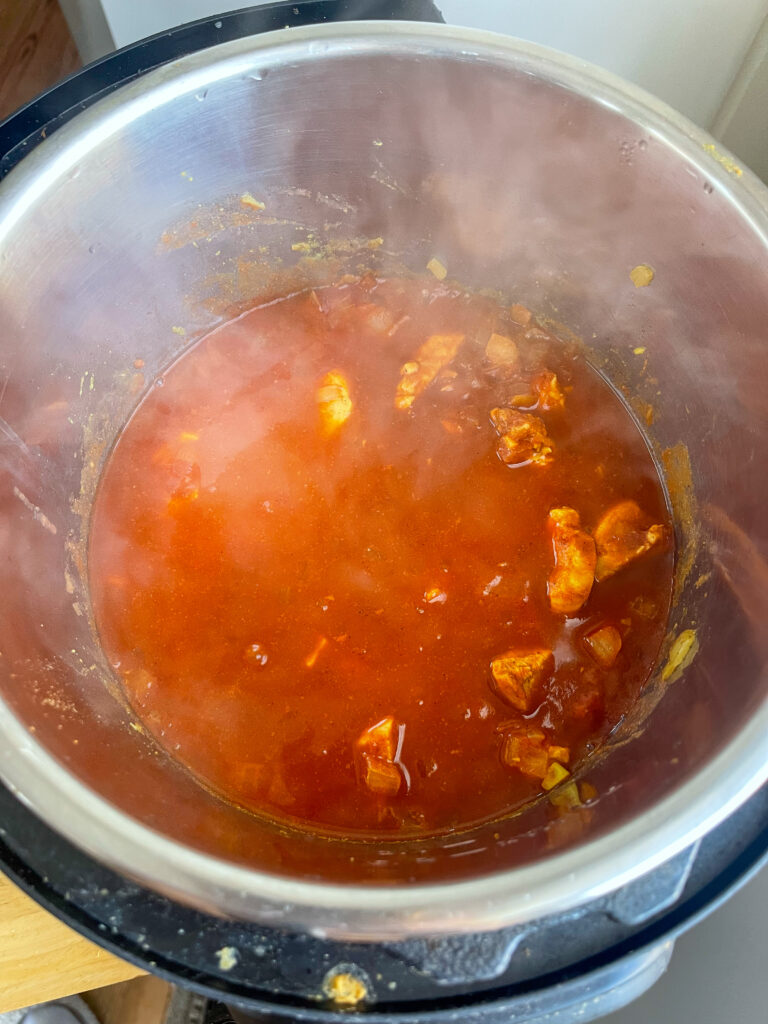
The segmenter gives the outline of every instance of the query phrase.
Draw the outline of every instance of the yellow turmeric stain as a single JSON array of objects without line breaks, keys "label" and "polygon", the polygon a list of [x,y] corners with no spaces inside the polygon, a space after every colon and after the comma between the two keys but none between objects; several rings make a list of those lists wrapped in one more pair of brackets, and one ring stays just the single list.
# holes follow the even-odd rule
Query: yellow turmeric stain
[{"label": "yellow turmeric stain", "polygon": [[266,208],[265,203],[255,198],[250,192],[246,192],[240,196],[240,203],[244,206],[258,211],[262,211]]},{"label": "yellow turmeric stain", "polygon": [[646,264],[639,264],[631,270],[629,276],[635,286],[639,288],[648,286],[653,281],[655,274],[653,268]]},{"label": "yellow turmeric stain", "polygon": [[703,149],[707,152],[722,166],[730,173],[738,177],[743,176],[743,170],[735,162],[731,157],[725,154],[721,153],[713,143],[703,144]]},{"label": "yellow turmeric stain", "polygon": [[695,630],[687,629],[680,633],[671,646],[667,661],[662,671],[662,681],[669,681],[678,678],[686,667],[691,663],[698,650],[698,641]]},{"label": "yellow turmeric stain", "polygon": [[368,994],[365,984],[351,973],[343,972],[327,977],[324,987],[327,996],[336,1003],[343,1006],[355,1006],[364,1000]]},{"label": "yellow turmeric stain", "polygon": [[438,280],[444,280],[447,275],[447,269],[441,261],[435,257],[432,257],[428,262],[426,266],[430,273]]},{"label": "yellow turmeric stain", "polygon": [[216,951],[215,955],[218,961],[219,970],[228,971],[234,968],[237,964],[239,960],[238,950],[234,947],[226,946]]}]

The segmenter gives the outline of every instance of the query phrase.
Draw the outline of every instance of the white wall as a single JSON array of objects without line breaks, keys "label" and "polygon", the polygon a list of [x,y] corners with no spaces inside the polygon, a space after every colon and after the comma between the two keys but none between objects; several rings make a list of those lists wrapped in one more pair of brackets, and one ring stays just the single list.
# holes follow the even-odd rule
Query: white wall
[{"label": "white wall", "polygon": [[436,0],[447,21],[501,31],[569,52],[617,73],[657,95],[701,125],[709,127],[768,9],[767,0],[441,0]]},{"label": "white wall", "polygon": [[715,120],[712,130],[717,137],[768,184],[768,20],[767,16]]},{"label": "white wall", "polygon": [[[705,127],[711,124],[768,8],[768,0],[435,0],[448,22],[508,33],[563,50],[603,66],[648,89]],[[101,0],[117,47],[179,23],[246,6],[247,0],[232,4],[224,0]]]}]

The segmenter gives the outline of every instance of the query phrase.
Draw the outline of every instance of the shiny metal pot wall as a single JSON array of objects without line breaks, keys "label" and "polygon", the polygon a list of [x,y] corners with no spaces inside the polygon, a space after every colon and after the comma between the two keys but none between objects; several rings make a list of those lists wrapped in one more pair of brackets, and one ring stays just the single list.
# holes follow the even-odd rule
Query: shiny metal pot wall
[{"label": "shiny metal pot wall", "polygon": [[[0,571],[4,603],[0,623],[0,774],[50,824],[97,857],[152,886],[215,911],[357,937],[489,928],[575,905],[621,884],[666,858],[728,814],[768,775],[766,519],[768,268],[766,190],[683,119],[625,84],[576,61],[509,39],[449,28],[367,23],[300,29],[228,43],[157,70],[92,107],[37,148],[0,186]],[[652,683],[641,708],[587,775],[601,796],[591,807],[558,817],[546,800],[515,818],[449,837],[394,844],[347,843],[277,828],[218,801],[131,727],[93,634],[82,576],[89,501],[108,447],[143,386],[230,305],[348,266],[402,264],[420,271],[433,254],[470,287],[495,287],[582,334],[605,371],[632,396],[668,469],[680,534],[679,588],[665,658],[682,631],[699,646],[692,664]],[[636,289],[628,274],[639,263],[655,268],[652,285]],[[267,205],[263,211],[240,200],[246,192]]]}]

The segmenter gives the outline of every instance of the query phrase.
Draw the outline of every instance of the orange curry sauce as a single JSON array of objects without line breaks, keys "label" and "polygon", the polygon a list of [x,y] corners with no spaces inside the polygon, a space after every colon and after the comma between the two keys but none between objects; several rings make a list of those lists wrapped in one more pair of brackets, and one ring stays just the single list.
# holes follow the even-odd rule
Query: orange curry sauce
[{"label": "orange curry sauce", "polygon": [[200,339],[155,383],[122,432],[103,473],[92,518],[89,561],[91,593],[102,644],[140,719],[167,750],[224,797],[257,812],[312,828],[364,835],[442,831],[502,815],[564,782],[613,729],[638,695],[656,660],[668,613],[673,567],[673,531],[658,474],[643,437],[625,406],[576,350],[536,324],[527,310],[423,280],[376,280],[370,276],[257,307]]}]

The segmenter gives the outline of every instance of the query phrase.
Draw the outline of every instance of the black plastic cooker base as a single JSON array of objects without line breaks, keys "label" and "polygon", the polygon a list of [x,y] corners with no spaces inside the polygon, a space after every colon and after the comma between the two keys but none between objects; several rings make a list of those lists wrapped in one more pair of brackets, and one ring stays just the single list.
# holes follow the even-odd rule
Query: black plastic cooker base
[{"label": "black plastic cooker base", "polygon": [[371,997],[365,1008],[372,1022],[399,1020],[410,1023],[533,1021],[587,1021],[624,1005],[654,982],[666,965],[674,938],[719,905],[768,858],[768,784],[718,828],[666,864],[614,894],[572,911],[494,933],[363,945],[325,940],[299,933],[216,918],[167,899],[110,871],[55,834],[5,789],[0,787],[0,862],[4,871],[37,901],[80,933],[137,965],[262,1020],[337,1021],[339,1013],[322,1000],[324,979],[333,970],[351,971],[364,979]]},{"label": "black plastic cooker base", "polygon": [[[371,1022],[400,1021],[416,1024],[538,1022],[588,1021],[623,1006],[653,983],[667,965],[674,938],[726,899],[768,857],[768,785],[697,845],[618,893],[572,911],[492,934],[364,945],[326,941],[303,934],[221,920],[165,899],[96,863],[47,827],[0,785],[0,866],[32,897],[80,933],[141,967],[210,997],[210,1023],[223,1024],[230,1012],[239,1024],[245,1021],[338,1021],[341,1014],[322,1001],[323,981],[335,969],[355,972],[364,979],[371,999],[363,1006]],[[429,0],[299,0],[228,13],[174,29],[111,54],[61,82],[0,125],[0,179],[39,142],[94,101],[150,69],[200,48],[258,32],[319,21],[377,18],[442,21],[438,8]],[[227,970],[223,949],[234,950],[234,964]]]}]

